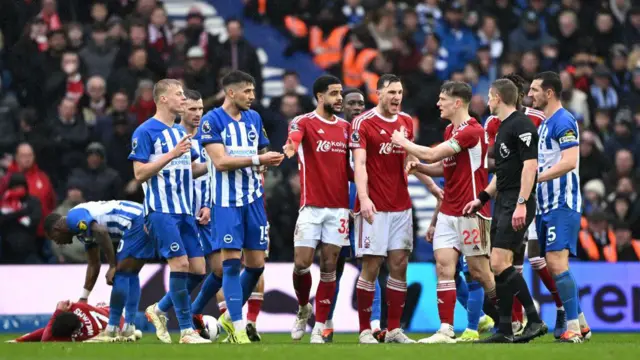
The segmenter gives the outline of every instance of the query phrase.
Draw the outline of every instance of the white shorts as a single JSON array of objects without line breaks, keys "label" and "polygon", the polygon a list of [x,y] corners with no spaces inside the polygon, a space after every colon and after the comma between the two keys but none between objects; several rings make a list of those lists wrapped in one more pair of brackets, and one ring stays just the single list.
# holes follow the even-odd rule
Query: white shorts
[{"label": "white shorts", "polygon": [[526,233],[525,234],[525,238],[527,238],[527,240],[538,240],[538,237],[536,227],[536,222],[534,217],[534,221],[532,221],[528,228]]},{"label": "white shorts", "polygon": [[490,242],[490,235],[491,221],[478,216],[472,217],[459,217],[446,215],[441,213],[438,217],[436,225],[433,243],[434,250],[440,249],[451,248],[458,250],[465,256],[489,255],[491,249]]},{"label": "white shorts", "polygon": [[310,206],[305,206],[300,211],[298,217],[294,234],[294,247],[309,247],[316,248],[319,242],[335,245],[340,247],[349,245],[349,210],[341,208],[322,208]]},{"label": "white shorts", "polygon": [[400,212],[379,212],[374,215],[373,225],[368,223],[360,213],[356,215],[354,224],[355,228],[356,256],[361,257],[364,255],[383,256],[387,256],[388,251],[395,250],[407,250],[411,251],[413,248],[413,225],[412,210],[408,209]]}]

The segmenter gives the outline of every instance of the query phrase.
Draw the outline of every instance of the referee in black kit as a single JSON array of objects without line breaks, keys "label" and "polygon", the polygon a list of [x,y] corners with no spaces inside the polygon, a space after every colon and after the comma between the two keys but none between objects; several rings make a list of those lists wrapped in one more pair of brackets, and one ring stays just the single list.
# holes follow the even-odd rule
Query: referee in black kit
[{"label": "referee in black kit", "polygon": [[[538,136],[536,127],[528,117],[517,110],[518,89],[514,83],[507,79],[499,79],[493,83],[490,89],[488,104],[492,115],[497,116],[501,122],[495,142],[495,175],[487,188],[479,194],[479,198],[467,204],[464,210],[465,215],[475,213],[484,203],[497,194],[494,206],[491,230],[491,266],[495,276],[496,286],[497,304],[500,316],[498,331],[493,335],[479,342],[496,343],[527,342],[546,333],[547,327],[540,318],[524,279],[513,266],[513,253],[519,251],[522,245],[525,231],[534,218],[536,209],[535,198],[535,189],[537,173],[538,143]],[[512,302],[515,295],[525,307],[528,322],[522,334],[514,338],[511,321]]]}]

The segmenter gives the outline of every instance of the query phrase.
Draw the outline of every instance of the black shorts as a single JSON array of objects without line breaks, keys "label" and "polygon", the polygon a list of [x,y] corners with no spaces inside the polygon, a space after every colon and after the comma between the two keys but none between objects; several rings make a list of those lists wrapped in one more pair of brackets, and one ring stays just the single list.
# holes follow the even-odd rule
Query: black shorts
[{"label": "black shorts", "polygon": [[536,206],[534,194],[531,194],[530,199],[526,205],[527,210],[525,226],[520,231],[515,231],[512,226],[512,218],[517,202],[519,195],[519,191],[511,191],[507,192],[498,193],[495,203],[494,202],[493,216],[490,234],[492,247],[511,250],[515,253],[520,252],[524,239],[524,235],[528,227],[535,217]]}]

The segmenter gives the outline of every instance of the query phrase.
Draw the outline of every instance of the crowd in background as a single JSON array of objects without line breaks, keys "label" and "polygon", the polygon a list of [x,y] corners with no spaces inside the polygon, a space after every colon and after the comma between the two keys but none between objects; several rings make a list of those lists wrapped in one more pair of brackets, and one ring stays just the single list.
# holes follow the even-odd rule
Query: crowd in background
[{"label": "crowd in background", "polygon": [[[245,17],[278,28],[289,40],[281,46],[285,57],[298,52],[308,53],[318,67],[342,78],[345,86],[362,89],[370,106],[376,104],[375,82],[380,74],[391,72],[401,76],[405,87],[404,111],[414,116],[418,144],[431,145],[441,142],[447,121],[439,118],[436,106],[440,85],[448,79],[463,80],[473,85],[472,112],[483,121],[489,115],[486,105],[489,86],[499,76],[515,72],[529,82],[539,70],[559,71],[563,84],[562,101],[580,123],[580,173],[584,199],[584,219],[579,241],[579,259],[597,261],[639,261],[640,252],[640,220],[640,40],[640,9],[629,0],[470,0],[464,1],[412,0],[245,0]],[[256,48],[244,38],[243,19],[227,19],[225,41],[204,30],[205,15],[195,6],[188,11],[185,28],[174,28],[160,0],[0,0],[0,162],[4,174],[0,182],[0,263],[84,262],[83,245],[55,247],[43,236],[42,219],[53,211],[64,214],[79,202],[118,199],[142,200],[142,188],[133,177],[132,164],[127,160],[132,130],[155,113],[152,92],[154,82],[165,77],[180,79],[187,87],[201,92],[206,110],[220,105],[225,98],[218,80],[233,68],[246,71],[256,78],[257,99],[253,107],[262,115],[273,149],[280,149],[286,140],[288,122],[299,114],[313,110],[315,102],[310,94],[302,92],[297,73],[285,71],[282,96],[262,100],[262,68]],[[296,160],[289,160],[267,174],[266,197],[271,230],[271,260],[291,261],[300,187]]]}]

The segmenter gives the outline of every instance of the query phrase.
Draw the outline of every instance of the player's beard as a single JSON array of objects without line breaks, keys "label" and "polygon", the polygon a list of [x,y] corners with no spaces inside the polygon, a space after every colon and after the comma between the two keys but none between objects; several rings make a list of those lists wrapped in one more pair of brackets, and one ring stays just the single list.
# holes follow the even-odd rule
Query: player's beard
[{"label": "player's beard", "polygon": [[536,106],[533,107],[536,109],[541,111],[545,111],[544,110],[548,104],[548,101],[546,100],[542,100],[537,102]]},{"label": "player's beard", "polygon": [[250,109],[250,103],[247,107],[246,102],[242,101],[237,101],[236,100],[235,105],[240,111],[246,111]]},{"label": "player's beard", "polygon": [[323,108],[327,114],[332,115],[333,115],[337,112],[334,109],[333,105],[328,103],[324,103],[323,106]]}]

